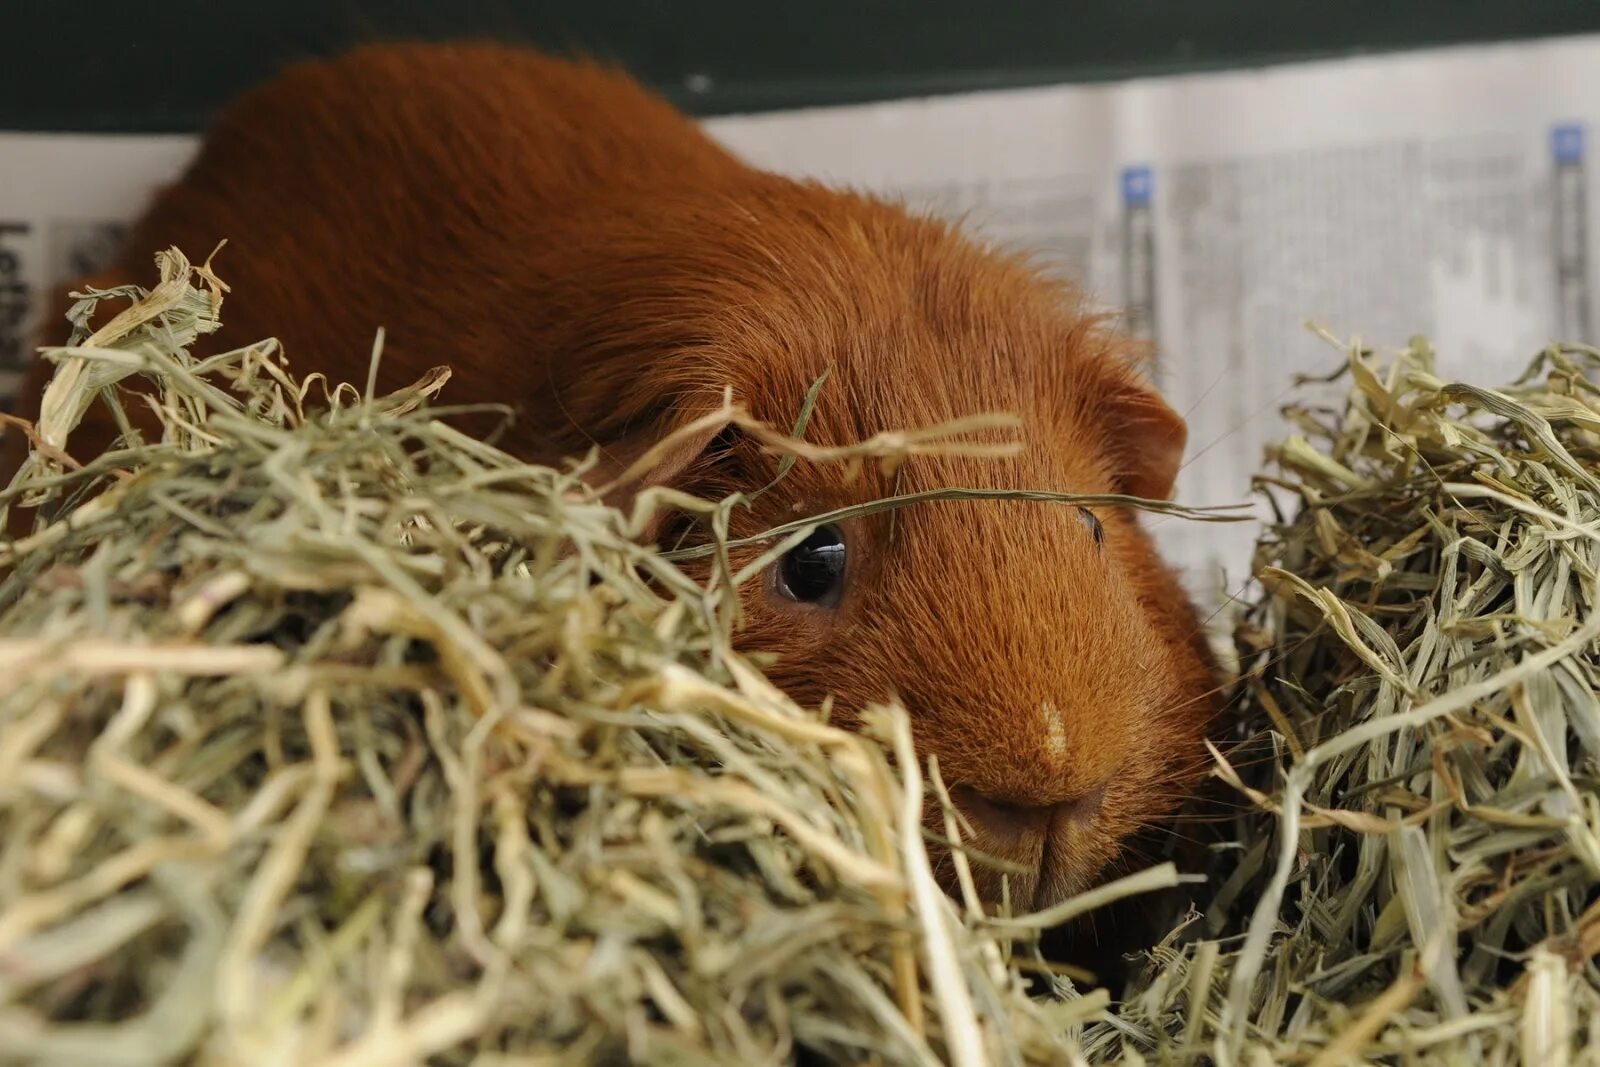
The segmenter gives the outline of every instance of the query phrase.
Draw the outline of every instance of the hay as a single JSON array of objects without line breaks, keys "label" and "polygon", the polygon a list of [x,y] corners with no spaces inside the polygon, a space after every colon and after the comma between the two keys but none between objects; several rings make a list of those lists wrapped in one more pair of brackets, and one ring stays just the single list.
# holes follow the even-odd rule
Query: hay
[{"label": "hay", "polygon": [[[1236,630],[1242,671],[1217,774],[1240,806],[1217,828],[1212,878],[1118,1003],[1059,975],[1050,998],[1029,998],[1021,975],[1051,968],[1035,946],[1042,925],[1180,880],[1164,863],[1036,916],[984,918],[970,901],[946,902],[928,876],[919,821],[925,791],[943,788],[911,759],[905,714],[884,707],[860,737],[792,705],[729,647],[735,574],[726,538],[666,556],[636,543],[648,507],[690,507],[722,531],[731,502],[648,494],[633,517],[604,508],[573,467],[527,466],[438,422],[443,371],[392,397],[292,376],[270,342],[197,362],[184,349],[218,324],[221,282],[169,252],[157,288],[91,294],[74,312],[84,325],[98,300],[131,299],[131,307],[62,351],[30,459],[0,505],[51,503],[63,512],[0,555],[0,978],[0,1064],[454,1064],[875,1062],[879,1063],[1578,1063],[1600,1023],[1597,634],[1600,420],[1589,350],[1551,349],[1514,385],[1495,393],[1442,381],[1422,341],[1388,361],[1351,346],[1347,404],[1305,410],[1262,487],[1282,509],[1257,552],[1261,585]],[[156,383],[162,439],[73,462],[67,431],[132,372]],[[1002,424],[980,420],[826,452],[757,426],[773,448],[812,462],[892,462],[921,450],[979,447],[962,435]],[[677,568],[699,551],[713,563],[705,586]],[[770,531],[773,552],[810,527]]]},{"label": "hay", "polygon": [[1513,384],[1495,391],[1439,378],[1428,343],[1418,339],[1388,361],[1357,345],[1347,346],[1348,402],[1332,409],[1292,408],[1299,432],[1274,451],[1276,471],[1257,480],[1279,511],[1258,546],[1254,572],[1265,589],[1237,628],[1242,667],[1235,746],[1219,756],[1219,773],[1251,807],[1232,821],[1203,913],[1162,951],[1114,1020],[1097,1025],[1085,1040],[1091,1054],[1128,1050],[1167,1062],[1360,1062],[1560,1065],[1592,1061],[1600,1032],[1600,794],[1600,642],[1600,545],[1600,395],[1591,380],[1600,352],[1562,345],[1543,352]]}]

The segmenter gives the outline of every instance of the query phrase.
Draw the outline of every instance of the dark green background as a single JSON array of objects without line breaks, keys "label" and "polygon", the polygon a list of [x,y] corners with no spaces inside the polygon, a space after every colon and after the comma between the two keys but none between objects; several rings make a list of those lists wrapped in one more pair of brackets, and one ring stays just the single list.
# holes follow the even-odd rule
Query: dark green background
[{"label": "dark green background", "polygon": [[146,0],[0,1],[0,129],[193,131],[227,98],[290,59],[338,50],[354,42],[385,37],[488,35],[615,58],[682,105],[701,114],[1236,66],[1421,46],[1600,32],[1600,0],[1388,0],[1326,0],[1109,0],[967,4],[938,0],[892,3],[778,3],[730,0],[541,2],[374,3],[357,0],[260,0],[254,3]]}]

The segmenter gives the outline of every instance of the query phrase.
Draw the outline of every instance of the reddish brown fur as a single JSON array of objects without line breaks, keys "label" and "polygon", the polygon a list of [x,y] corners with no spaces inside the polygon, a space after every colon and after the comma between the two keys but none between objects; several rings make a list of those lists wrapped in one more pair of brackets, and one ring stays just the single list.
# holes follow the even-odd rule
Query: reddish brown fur
[{"label": "reddish brown fur", "polygon": [[[836,467],[803,465],[738,519],[737,534],[886,493],[954,484],[1167,496],[1184,442],[1184,424],[1131,369],[1127,342],[1087,314],[1078,296],[1014,257],[983,249],[949,226],[887,202],[753,171],[620,73],[494,46],[372,46],[335,61],[301,65],[234,104],[211,130],[198,159],[132,232],[126,257],[94,283],[151,282],[150,254],[172,244],[197,257],[229,238],[217,269],[232,285],[223,337],[230,344],[279,335],[297,367],[360,382],[377,325],[388,330],[381,384],[398,388],[440,362],[454,366],[449,402],[512,401],[523,411],[504,445],[549,462],[599,443],[621,464],[662,433],[715,405],[723,385],[758,418],[788,427],[813,380],[832,370],[806,436],[829,444],[986,410],[1020,413],[1030,447],[1015,460],[915,459],[896,487],[873,475],[847,485]],[[912,709],[920,750],[938,756],[946,780],[1010,805],[1045,805],[1104,790],[1098,815],[1031,836],[980,825],[976,845],[1024,862],[1044,869],[1011,885],[1022,904],[1046,904],[1101,873],[1133,831],[1167,816],[1199,763],[1201,737],[1213,712],[1213,675],[1194,610],[1131,511],[1102,508],[1103,549],[1073,509],[1032,502],[926,504],[886,517],[850,524],[850,588],[837,612],[782,600],[762,581],[748,586],[742,647],[778,653],[772,677],[803,702],[831,696],[847,711],[895,693]],[[774,462],[740,439],[721,439],[658,472],[661,478],[707,494],[765,484]]]}]

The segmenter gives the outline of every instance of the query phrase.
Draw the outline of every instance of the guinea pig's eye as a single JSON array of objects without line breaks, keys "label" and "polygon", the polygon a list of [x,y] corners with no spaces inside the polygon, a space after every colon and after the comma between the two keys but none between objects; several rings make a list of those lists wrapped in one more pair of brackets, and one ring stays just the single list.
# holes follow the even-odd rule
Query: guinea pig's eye
[{"label": "guinea pig's eye", "polygon": [[838,527],[827,525],[819,528],[780,559],[776,572],[776,587],[782,595],[799,602],[833,605],[838,602],[846,566],[846,545]]},{"label": "guinea pig's eye", "polygon": [[1088,528],[1097,546],[1103,543],[1104,537],[1104,528],[1092,511],[1084,507],[1078,507],[1079,516]]}]

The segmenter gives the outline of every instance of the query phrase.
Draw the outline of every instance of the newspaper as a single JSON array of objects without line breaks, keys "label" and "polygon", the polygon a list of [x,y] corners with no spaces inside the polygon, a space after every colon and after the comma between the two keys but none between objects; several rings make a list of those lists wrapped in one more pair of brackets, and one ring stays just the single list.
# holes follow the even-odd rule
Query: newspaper
[{"label": "newspaper", "polygon": [[[1327,374],[1341,358],[1306,322],[1384,346],[1424,332],[1436,341],[1444,374],[1489,383],[1503,380],[1550,340],[1595,341],[1594,235],[1586,221],[1596,176],[1587,136],[1600,111],[1600,36],[1439,50],[1234,72],[1013,91],[721,118],[706,123],[714,135],[757,165],[896,195],[967,219],[974,230],[998,242],[1034,250],[1050,269],[1064,271],[1156,345],[1160,386],[1190,422],[1191,448],[1178,492],[1186,504],[1243,502],[1265,445],[1285,429],[1278,413],[1298,374]],[[0,402],[13,389],[42,288],[94,266],[155,187],[177,173],[194,150],[193,138],[0,134]],[[1156,520],[1157,536],[1201,593],[1225,591],[1243,576],[1256,530],[1250,526],[1193,528],[1180,520]]]}]

